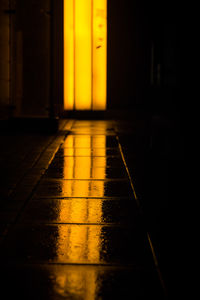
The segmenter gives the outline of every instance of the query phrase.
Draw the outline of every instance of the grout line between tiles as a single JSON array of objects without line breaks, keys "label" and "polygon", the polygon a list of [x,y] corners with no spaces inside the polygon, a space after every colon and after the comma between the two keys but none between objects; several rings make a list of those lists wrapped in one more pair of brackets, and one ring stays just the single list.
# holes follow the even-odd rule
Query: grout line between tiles
[{"label": "grout line between tiles", "polygon": [[40,260],[32,262],[16,261],[15,262],[9,261],[10,262],[4,261],[2,265],[3,265],[5,262],[7,266],[8,264],[12,266],[18,266],[18,264],[21,268],[22,264],[24,266],[48,266],[52,265],[53,266],[70,266],[81,267],[79,266],[86,267],[84,266],[91,267],[111,267],[116,268],[127,269],[133,270],[133,268],[143,270],[143,267],[136,264],[131,264],[112,262],[114,263],[100,262],[101,263],[95,262],[82,262],[78,263],[72,262],[46,261],[38,261]]}]

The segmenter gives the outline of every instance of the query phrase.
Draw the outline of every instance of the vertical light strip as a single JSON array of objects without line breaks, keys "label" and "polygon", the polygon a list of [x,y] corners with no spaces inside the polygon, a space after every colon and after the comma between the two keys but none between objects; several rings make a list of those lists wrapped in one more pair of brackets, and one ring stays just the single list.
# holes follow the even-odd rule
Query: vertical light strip
[{"label": "vertical light strip", "polygon": [[67,110],[72,110],[74,107],[74,11],[74,0],[64,0],[64,109]]},{"label": "vertical light strip", "polygon": [[80,110],[90,110],[91,108],[92,97],[91,92],[91,78],[92,74],[91,69],[91,33],[91,0],[75,0],[75,96],[76,94],[75,101],[75,109]]},{"label": "vertical light strip", "polygon": [[106,110],[107,70],[107,0],[64,0],[64,110]]},{"label": "vertical light strip", "polygon": [[93,110],[106,110],[106,97],[107,83],[106,85],[107,79],[107,0],[94,0],[93,3],[93,46],[92,44],[93,50],[93,58],[92,56],[93,64],[93,96],[92,94],[93,102]]},{"label": "vertical light strip", "polygon": [[93,110],[93,23],[94,25],[93,19],[94,3],[95,0],[91,0],[91,99],[92,97],[91,101],[92,99],[91,104],[91,110]]}]

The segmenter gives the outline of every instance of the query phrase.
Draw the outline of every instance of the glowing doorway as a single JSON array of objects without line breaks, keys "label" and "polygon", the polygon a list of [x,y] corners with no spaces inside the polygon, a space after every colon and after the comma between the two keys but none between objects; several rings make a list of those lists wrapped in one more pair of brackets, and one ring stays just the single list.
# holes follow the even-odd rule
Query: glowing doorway
[{"label": "glowing doorway", "polygon": [[106,83],[107,79],[107,0],[64,0],[64,110],[106,110],[106,93],[107,87]]}]

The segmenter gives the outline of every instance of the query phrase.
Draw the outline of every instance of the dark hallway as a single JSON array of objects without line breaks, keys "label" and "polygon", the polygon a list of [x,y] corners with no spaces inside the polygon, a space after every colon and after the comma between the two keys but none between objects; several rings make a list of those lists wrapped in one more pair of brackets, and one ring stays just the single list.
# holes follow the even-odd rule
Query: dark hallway
[{"label": "dark hallway", "polygon": [[1,170],[0,193],[0,220],[1,292],[4,299],[63,299],[172,299],[181,293],[178,284],[180,270],[178,262],[181,251],[179,209],[184,197],[184,114],[185,110],[180,91],[180,23],[177,6],[171,1],[161,3],[155,0],[148,4],[144,1],[135,0],[130,2],[111,0],[107,2],[108,33],[107,50],[107,109],[103,111],[67,111],[63,107],[63,0],[5,0],[0,2],[0,166]]}]

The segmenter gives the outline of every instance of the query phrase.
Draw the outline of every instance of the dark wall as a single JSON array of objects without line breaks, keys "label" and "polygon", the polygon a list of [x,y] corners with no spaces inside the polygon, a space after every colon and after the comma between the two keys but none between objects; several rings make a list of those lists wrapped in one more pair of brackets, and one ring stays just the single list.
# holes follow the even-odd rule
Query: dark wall
[{"label": "dark wall", "polygon": [[154,62],[153,65],[153,81],[150,86],[151,108],[154,111],[160,113],[168,113],[166,114],[176,113],[182,110],[182,101],[180,98],[180,46],[181,26],[180,15],[181,13],[176,2],[170,1],[160,3],[155,1],[154,7],[151,8],[151,18],[149,22],[151,30],[151,43],[153,47]]},{"label": "dark wall", "polygon": [[142,108],[157,112],[175,110],[180,108],[179,98],[177,98],[180,82],[180,63],[179,59],[180,55],[179,51],[180,45],[179,39],[180,31],[180,26],[178,6],[174,1],[159,1],[155,0],[151,1],[135,0],[129,2],[114,0],[108,1],[108,108],[123,108],[128,109],[133,108]]},{"label": "dark wall", "polygon": [[3,0],[5,1],[0,1],[0,119],[4,119],[4,118],[8,117],[8,113],[10,102],[10,63],[9,42],[10,38],[9,21],[9,16],[6,12],[9,8],[9,1],[7,0]]},{"label": "dark wall", "polygon": [[122,108],[127,109],[141,103],[143,100],[143,94],[144,90],[148,85],[149,72],[150,63],[149,59],[150,49],[148,21],[146,17],[146,13],[142,1],[116,1],[112,0],[108,2],[108,107],[111,109],[117,109]]},{"label": "dark wall", "polygon": [[21,32],[22,39],[23,63],[23,89],[21,109],[21,114],[35,116],[44,116],[48,114],[50,91],[50,24],[51,20],[50,15],[50,0],[37,1],[33,0],[26,1],[22,0],[18,0],[16,7],[16,32]]},{"label": "dark wall", "polygon": [[177,279],[179,275],[177,264],[181,251],[181,246],[178,239],[181,223],[179,215],[180,208],[186,198],[185,188],[184,135],[185,111],[181,88],[180,68],[183,63],[180,58],[180,54],[183,49],[181,29],[182,24],[180,16],[181,12],[175,1],[138,1],[134,1],[133,10],[124,4],[114,5],[119,1],[110,1],[109,15],[113,24],[108,25],[110,39],[108,39],[108,58],[110,62],[108,69],[108,84],[110,88],[108,92],[112,107],[129,109],[132,121],[128,123],[129,128],[133,127],[132,133],[127,129],[126,135],[119,136],[136,192],[143,211],[147,227],[151,237],[162,275],[168,290],[173,296],[177,286]]}]

